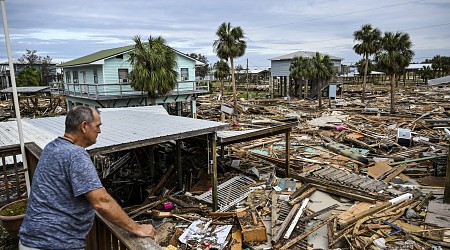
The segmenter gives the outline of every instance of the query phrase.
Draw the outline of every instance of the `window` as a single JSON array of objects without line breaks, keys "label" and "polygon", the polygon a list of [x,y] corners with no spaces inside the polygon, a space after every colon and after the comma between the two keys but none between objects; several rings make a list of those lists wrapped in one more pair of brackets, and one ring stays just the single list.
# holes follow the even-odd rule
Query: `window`
[{"label": "window", "polygon": [[86,80],[87,80],[86,77],[86,71],[85,70],[81,71],[82,73],[83,83],[87,83]]},{"label": "window", "polygon": [[118,69],[119,81],[119,83],[124,83],[128,82],[128,69]]},{"label": "window", "polygon": [[72,71],[73,75],[73,83],[79,83],[78,76],[78,71],[74,70],[76,71]]},{"label": "window", "polygon": [[181,81],[185,81],[189,80],[189,72],[188,68],[181,68]]},{"label": "window", "polygon": [[119,59],[123,59],[123,54],[119,55],[117,55],[116,58]]},{"label": "window", "polygon": [[66,71],[65,73],[66,83],[71,83],[71,75],[70,71]]},{"label": "window", "polygon": [[93,69],[94,83],[97,84],[98,84],[98,72],[96,68],[94,69]]}]

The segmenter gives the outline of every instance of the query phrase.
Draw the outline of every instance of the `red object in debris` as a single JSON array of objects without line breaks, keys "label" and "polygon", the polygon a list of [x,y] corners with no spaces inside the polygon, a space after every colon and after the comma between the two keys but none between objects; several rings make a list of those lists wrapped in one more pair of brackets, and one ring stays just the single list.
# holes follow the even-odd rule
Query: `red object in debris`
[{"label": "red object in debris", "polygon": [[165,202],[164,205],[163,204],[165,210],[169,210],[173,209],[173,205],[172,202]]},{"label": "red object in debris", "polygon": [[346,126],[344,125],[337,125],[333,127],[338,131],[341,131],[346,129]]},{"label": "red object in debris", "polygon": [[233,124],[233,126],[238,126],[238,122],[236,121],[234,121]]}]

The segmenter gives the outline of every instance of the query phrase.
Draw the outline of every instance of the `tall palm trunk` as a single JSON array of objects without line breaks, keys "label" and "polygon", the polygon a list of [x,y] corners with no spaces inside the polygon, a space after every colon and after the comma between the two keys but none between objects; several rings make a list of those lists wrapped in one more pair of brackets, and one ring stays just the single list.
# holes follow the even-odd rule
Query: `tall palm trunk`
[{"label": "tall palm trunk", "polygon": [[391,85],[390,90],[391,94],[390,113],[395,113],[395,96],[394,89],[395,79],[396,77],[394,73],[392,76],[391,74]]},{"label": "tall palm trunk", "polygon": [[234,101],[233,99],[234,114],[236,115],[237,113],[237,93],[236,88],[235,75],[234,62],[233,57],[230,57],[230,61],[232,72],[232,79],[233,97]]},{"label": "tall palm trunk", "polygon": [[303,79],[299,81],[299,99],[303,99]]},{"label": "tall palm trunk", "polygon": [[363,80],[362,97],[362,102],[363,100],[363,103],[366,98],[366,82],[368,67],[368,53],[366,53],[365,56],[365,63],[364,76]]},{"label": "tall palm trunk", "polygon": [[221,95],[223,99],[224,85],[224,80],[225,79],[221,78]]}]

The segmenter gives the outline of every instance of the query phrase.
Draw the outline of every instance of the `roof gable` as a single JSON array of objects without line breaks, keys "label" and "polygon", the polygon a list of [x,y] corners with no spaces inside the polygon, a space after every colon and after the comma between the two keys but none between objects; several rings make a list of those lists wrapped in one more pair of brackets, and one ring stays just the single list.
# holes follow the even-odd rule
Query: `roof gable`
[{"label": "roof gable", "polygon": [[[126,53],[127,52],[131,51],[134,49],[134,45],[130,45],[128,46],[120,47],[111,49],[103,50],[84,56],[67,62],[56,65],[58,67],[71,67],[90,64],[94,62],[114,56]],[[188,59],[194,61],[196,65],[203,65],[198,61],[191,57],[176,50],[172,48],[171,48],[175,53]]]}]

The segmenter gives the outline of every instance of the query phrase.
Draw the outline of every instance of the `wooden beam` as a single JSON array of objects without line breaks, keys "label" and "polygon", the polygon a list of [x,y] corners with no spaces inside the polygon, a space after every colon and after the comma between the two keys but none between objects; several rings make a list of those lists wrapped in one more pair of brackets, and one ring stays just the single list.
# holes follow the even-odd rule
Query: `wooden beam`
[{"label": "wooden beam", "polygon": [[290,177],[290,144],[290,131],[291,130],[287,131],[285,135],[286,137],[286,143],[285,147],[286,152],[285,165],[285,177]]},{"label": "wooden beam", "polygon": [[450,204],[450,139],[449,141],[449,146],[447,158],[446,176],[445,182],[445,186],[443,202],[449,204]]},{"label": "wooden beam", "polygon": [[[211,147],[212,161],[212,202],[213,210],[214,212],[218,210],[218,190],[217,169],[217,162],[216,145],[217,147],[216,140],[216,133],[211,133],[213,134],[209,134],[210,143]],[[210,164],[210,162],[207,163]]]},{"label": "wooden beam", "polygon": [[178,190],[182,190],[183,188],[183,180],[182,165],[181,148],[181,140],[177,140],[176,143],[177,161],[177,166],[178,184]]},{"label": "wooden beam", "polygon": [[301,204],[297,203],[291,209],[287,216],[278,230],[278,231],[274,237],[272,238],[272,242],[277,243],[286,229],[292,219],[292,218],[296,213],[298,210]]}]

